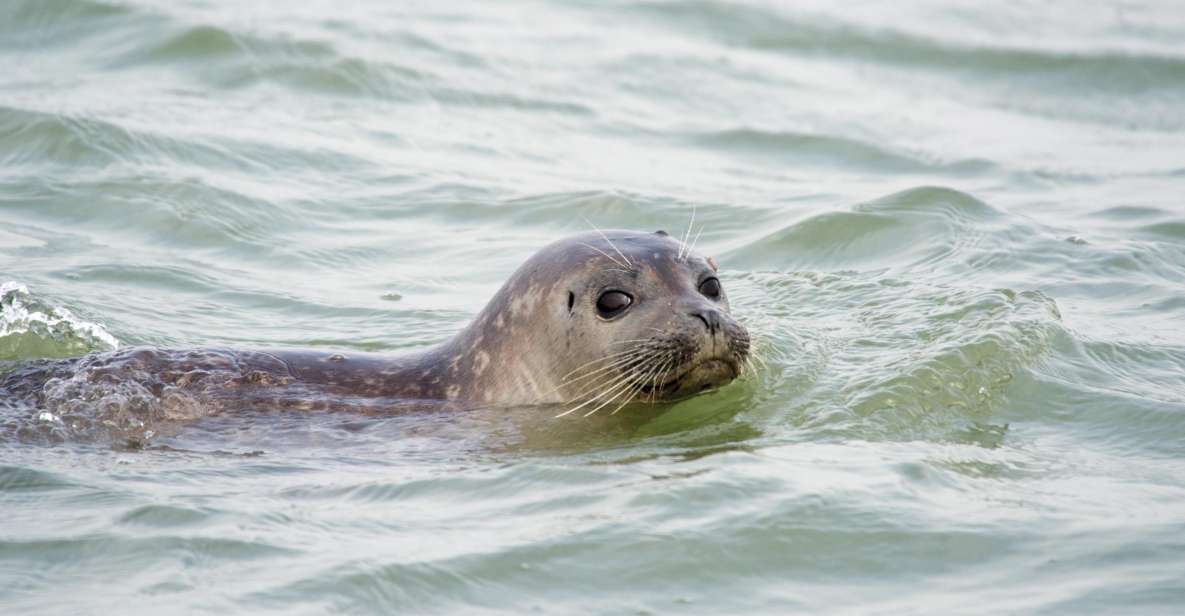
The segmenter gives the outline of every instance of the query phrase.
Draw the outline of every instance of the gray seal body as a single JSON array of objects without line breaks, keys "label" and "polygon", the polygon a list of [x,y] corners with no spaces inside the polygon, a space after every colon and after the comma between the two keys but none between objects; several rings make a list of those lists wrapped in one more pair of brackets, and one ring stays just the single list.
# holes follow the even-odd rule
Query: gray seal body
[{"label": "gray seal body", "polygon": [[436,403],[452,408],[558,404],[589,410],[635,402],[671,401],[726,384],[741,374],[749,349],[749,333],[732,316],[714,264],[663,232],[597,231],[566,238],[542,248],[515,272],[467,327],[435,347],[397,355],[323,351],[135,348],[65,360],[28,363],[0,377],[0,391],[39,406],[71,403],[72,396],[85,397],[84,387],[105,386],[104,392],[124,389],[149,398],[178,415],[198,415],[236,407],[333,408],[396,408]]}]

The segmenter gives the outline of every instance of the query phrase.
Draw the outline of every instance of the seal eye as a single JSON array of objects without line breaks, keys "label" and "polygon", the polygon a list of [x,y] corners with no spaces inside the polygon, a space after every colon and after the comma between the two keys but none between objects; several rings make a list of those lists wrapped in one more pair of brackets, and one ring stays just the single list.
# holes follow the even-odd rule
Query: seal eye
[{"label": "seal eye", "polygon": [[631,296],[621,291],[605,291],[598,299],[596,305],[599,315],[604,318],[611,318],[623,312],[631,305],[633,300]]},{"label": "seal eye", "polygon": [[714,299],[719,298],[721,293],[721,286],[719,280],[713,277],[705,280],[700,284],[699,289],[700,292],[707,297]]}]

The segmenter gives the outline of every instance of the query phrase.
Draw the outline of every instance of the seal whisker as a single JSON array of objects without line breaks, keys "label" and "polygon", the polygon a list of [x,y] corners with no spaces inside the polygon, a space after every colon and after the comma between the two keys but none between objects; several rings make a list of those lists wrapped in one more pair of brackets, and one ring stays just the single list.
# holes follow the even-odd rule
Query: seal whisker
[{"label": "seal whisker", "polygon": [[[658,383],[664,383],[667,376],[677,365],[676,358],[672,357],[668,362],[668,367],[664,371],[659,379]],[[661,385],[656,384],[654,392],[655,391],[656,393]]]},{"label": "seal whisker", "polygon": [[[624,397],[621,402],[609,415],[615,414],[630,402],[634,400],[637,394],[645,385],[645,378],[639,379],[636,377],[641,374],[641,370],[636,370],[631,376],[632,387],[628,387],[623,391]],[[585,415],[586,417],[594,413],[598,410],[616,401],[622,395],[620,393]]]},{"label": "seal whisker", "polygon": [[620,389],[624,385],[629,383],[628,378],[621,378],[613,383],[610,387],[601,390],[601,393],[578,405],[554,417],[558,418],[565,416],[593,403],[607,394],[611,393]]},{"label": "seal whisker", "polygon": [[[629,366],[627,371],[620,375],[620,379],[614,382],[608,387],[601,387],[602,392],[580,406],[584,406],[609,394],[613,394],[583,416],[588,417],[617,400],[624,395],[625,399],[621,406],[635,397],[637,393],[645,385],[645,378],[640,378],[646,366],[645,361]],[[587,391],[598,388],[600,383]]]},{"label": "seal whisker", "polygon": [[695,220],[697,206],[693,203],[693,209],[687,230],[684,235],[679,251],[677,255],[676,261],[680,261],[684,260],[686,256],[683,250],[686,246]]},{"label": "seal whisker", "polygon": [[579,395],[573,397],[570,403],[581,403],[576,407],[579,408],[600,398],[608,392],[612,391],[628,379],[619,374],[613,374],[611,375],[604,375],[600,379],[584,389]]},{"label": "seal whisker", "polygon": [[[628,362],[620,362],[597,370],[560,383],[544,393],[549,395],[570,386],[583,388],[578,393],[566,396],[568,400],[578,400],[585,394],[593,390],[602,385],[606,379],[617,379],[618,373],[612,371],[628,364]],[[581,381],[587,381],[590,379],[594,379],[581,385]],[[630,362],[636,360],[636,358],[631,358]]]},{"label": "seal whisker", "polygon": [[759,352],[751,352],[746,355],[746,358],[751,359],[761,366],[763,370],[768,370],[768,365],[765,360]]},{"label": "seal whisker", "polygon": [[623,402],[612,411],[609,415],[614,415],[630,402],[636,399],[637,394],[641,392],[645,387],[650,375],[655,374],[659,368],[657,361],[654,367],[641,376],[643,377],[635,382],[635,387],[631,389],[630,393]]},{"label": "seal whisker", "polygon": [[[645,360],[640,352],[620,359],[608,365],[597,368],[589,372],[567,380],[560,384],[557,388],[577,383],[585,380],[602,373],[616,369],[624,368],[629,369],[634,365],[640,363],[639,360]],[[584,391],[576,395],[577,398],[585,392]]]},{"label": "seal whisker", "polygon": [[587,396],[605,388],[616,384],[619,379],[628,379],[628,375],[620,372],[609,372],[596,375],[587,375],[590,380],[577,386],[575,381],[569,384],[579,388],[578,392],[567,397],[567,402],[574,402],[582,400]]},{"label": "seal whisker", "polygon": [[644,383],[642,384],[637,384],[629,390],[628,395],[626,395],[622,402],[609,413],[610,416],[614,415],[631,402],[635,401],[637,393],[644,387]]},{"label": "seal whisker", "polygon": [[564,380],[559,386],[564,386],[574,384],[587,379],[598,374],[615,369],[630,365],[640,359],[640,355],[621,358],[611,364],[597,368],[588,372],[572,378]]},{"label": "seal whisker", "polygon": [[[598,380],[585,384],[583,389],[572,397],[576,400],[589,393],[605,386],[605,378],[612,382],[618,378],[629,378],[629,373],[611,373],[601,375]],[[593,375],[587,375],[578,380],[582,380]],[[578,382],[573,380],[573,383]]]},{"label": "seal whisker", "polygon": [[605,240],[625,261],[628,267],[633,265],[629,259],[610,239],[602,230],[582,216],[581,218],[602,236]]},{"label": "seal whisker", "polygon": [[758,371],[751,356],[746,356],[743,365],[749,367],[749,374],[755,377]]},{"label": "seal whisker", "polygon": [[[627,378],[615,386],[616,392],[610,397],[594,408],[583,415],[583,417],[588,417],[594,414],[601,409],[617,400],[620,396],[629,392],[632,387],[632,381]],[[625,388],[621,386],[625,384]]]},{"label": "seal whisker", "polygon": [[601,357],[585,362],[564,375],[565,376],[572,374],[589,365],[610,360],[630,353],[639,350],[635,348],[629,348]]},{"label": "seal whisker", "polygon": [[676,360],[673,357],[667,361],[662,372],[656,380],[655,390],[657,390],[663,386],[666,382],[667,375],[674,369],[677,364]]},{"label": "seal whisker", "polygon": [[636,348],[631,348],[586,362],[575,368],[561,377],[562,380],[592,364],[594,364],[620,358],[634,352],[640,351]]},{"label": "seal whisker", "polygon": [[651,389],[658,389],[660,375],[666,370],[678,362],[678,354],[670,349],[666,349],[656,354],[653,364],[654,369],[646,374],[645,379],[652,382]]},{"label": "seal whisker", "polygon": [[589,371],[566,378],[559,382],[552,391],[578,383],[598,374],[623,366],[634,360],[631,356],[626,358],[620,358],[616,361],[609,364],[591,369]]},{"label": "seal whisker", "polygon": [[671,363],[671,359],[668,358],[660,364],[658,369],[654,372],[653,376],[650,380],[650,390],[648,400],[651,404],[654,402],[657,395],[659,378]]},{"label": "seal whisker", "polygon": [[621,263],[618,259],[614,257],[602,250],[596,247],[586,243],[581,242],[581,246],[582,245],[591,249],[610,259],[613,262],[623,268],[628,268],[629,265]]},{"label": "seal whisker", "polygon": [[686,253],[684,257],[685,259],[689,257],[691,252],[693,251],[705,227],[704,225],[701,225],[690,245],[687,249]]}]

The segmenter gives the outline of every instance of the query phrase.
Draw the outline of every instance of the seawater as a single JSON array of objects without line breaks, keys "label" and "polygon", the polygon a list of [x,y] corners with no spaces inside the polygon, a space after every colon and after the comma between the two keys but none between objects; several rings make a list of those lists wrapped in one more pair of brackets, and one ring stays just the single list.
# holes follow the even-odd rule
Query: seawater
[{"label": "seawater", "polygon": [[[0,443],[0,603],[5,613],[1092,613],[1179,613],[1185,602],[1185,13],[1178,2],[1079,3],[671,1],[451,3],[12,0],[0,4],[0,353],[4,365],[139,345],[318,348],[394,352],[436,343],[462,327],[517,265],[551,239],[597,226],[684,233],[694,212],[700,250],[717,258],[736,313],[753,330],[763,365],[755,376],[712,394],[650,412],[558,420],[523,408],[480,413],[367,416],[283,412],[213,417],[137,438],[3,439]],[[53,427],[59,414],[0,403],[5,428]]]}]

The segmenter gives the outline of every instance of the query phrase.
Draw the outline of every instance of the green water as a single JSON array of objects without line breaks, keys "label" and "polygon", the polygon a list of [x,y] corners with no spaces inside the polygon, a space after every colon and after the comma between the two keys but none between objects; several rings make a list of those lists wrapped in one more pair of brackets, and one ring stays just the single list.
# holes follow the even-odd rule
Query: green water
[{"label": "green water", "polygon": [[1180,2],[859,4],[702,1],[449,3],[6,0],[0,16],[0,361],[23,361],[138,345],[326,348],[390,352],[425,346],[458,331],[520,262],[554,237],[598,227],[684,231],[694,210],[701,252],[716,256],[736,314],[752,330],[763,365],[756,376],[685,403],[626,416],[558,419],[526,409],[384,417],[287,413],[213,417],[159,433],[134,448],[119,439],[81,438],[50,443],[10,436],[56,417],[0,402],[0,604],[4,613],[968,613],[1180,613],[1185,605],[1185,17]]}]

